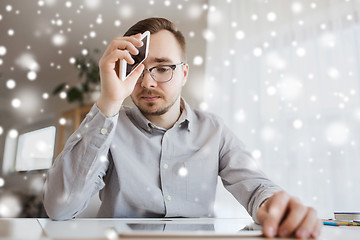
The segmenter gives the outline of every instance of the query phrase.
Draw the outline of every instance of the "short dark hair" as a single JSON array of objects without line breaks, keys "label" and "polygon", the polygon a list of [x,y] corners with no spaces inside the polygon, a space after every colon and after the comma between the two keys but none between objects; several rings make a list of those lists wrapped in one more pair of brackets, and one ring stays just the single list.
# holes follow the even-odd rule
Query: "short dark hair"
[{"label": "short dark hair", "polygon": [[185,38],[181,31],[178,30],[175,24],[167,19],[163,18],[148,18],[138,22],[128,29],[124,35],[125,36],[129,36],[148,31],[152,34],[159,32],[161,30],[167,30],[173,34],[179,45],[181,49],[182,58],[185,62],[186,60],[186,43]]}]

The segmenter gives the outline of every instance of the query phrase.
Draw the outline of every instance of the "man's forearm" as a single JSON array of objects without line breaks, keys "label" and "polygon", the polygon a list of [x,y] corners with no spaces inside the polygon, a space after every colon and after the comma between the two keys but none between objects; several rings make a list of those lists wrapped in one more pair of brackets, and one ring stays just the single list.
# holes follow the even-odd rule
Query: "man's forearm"
[{"label": "man's forearm", "polygon": [[108,164],[107,156],[111,142],[113,128],[115,127],[117,118],[105,118],[98,110],[93,108],[78,129],[68,140],[64,149],[58,157],[50,170],[49,170],[44,190],[44,206],[50,218],[58,220],[63,220],[72,218],[83,210],[86,206],[93,193],[99,191],[104,185],[102,178],[105,174]]}]

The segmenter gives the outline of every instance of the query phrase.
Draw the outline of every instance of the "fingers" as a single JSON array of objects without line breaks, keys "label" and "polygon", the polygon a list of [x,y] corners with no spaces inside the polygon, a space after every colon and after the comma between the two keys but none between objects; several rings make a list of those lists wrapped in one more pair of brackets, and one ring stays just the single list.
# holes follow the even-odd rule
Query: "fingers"
[{"label": "fingers", "polygon": [[105,54],[107,54],[113,51],[118,49],[121,50],[126,50],[130,52],[131,54],[136,55],[138,54],[138,50],[137,48],[142,46],[143,44],[143,42],[136,37],[138,35],[133,36],[120,38],[116,38],[110,43],[108,48],[105,52]]},{"label": "fingers", "polygon": [[281,237],[288,237],[292,235],[296,236],[298,238],[307,238],[311,237],[315,238],[319,237],[321,231],[322,223],[317,217],[317,213],[313,208],[304,206],[300,201],[284,192],[278,192],[266,201],[258,210],[257,216],[259,223],[263,225],[263,232],[266,237],[273,237],[278,234]]},{"label": "fingers", "polygon": [[303,221],[307,213],[307,207],[301,204],[298,200],[293,198],[288,202],[289,213],[284,220],[279,228],[279,236],[283,237],[287,237],[296,230],[296,229]]},{"label": "fingers", "polygon": [[125,84],[130,86],[131,88],[135,88],[134,87],[143,71],[145,67],[143,64],[140,64],[129,76],[124,82]]},{"label": "fingers", "polygon": [[290,197],[289,195],[282,191],[273,195],[265,204],[264,208],[268,208],[265,211],[263,218],[263,227],[265,236],[270,237],[274,237],[278,231],[278,225],[279,227],[281,221],[286,214],[288,204]]},{"label": "fingers", "polygon": [[294,235],[298,238],[306,238],[313,237],[317,238],[320,234],[321,226],[322,226],[321,222],[318,218],[317,220],[317,215],[316,211],[312,208],[308,207],[307,210],[306,214],[302,222],[297,229]]}]

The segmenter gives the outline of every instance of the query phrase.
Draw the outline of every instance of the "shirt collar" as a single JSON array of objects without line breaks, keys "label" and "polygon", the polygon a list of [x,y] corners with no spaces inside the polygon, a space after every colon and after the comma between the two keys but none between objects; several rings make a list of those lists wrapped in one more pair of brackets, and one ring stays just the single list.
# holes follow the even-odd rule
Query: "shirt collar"
[{"label": "shirt collar", "polygon": [[[174,126],[180,127],[186,129],[190,132],[191,126],[191,122],[193,118],[193,111],[183,98],[181,98],[181,106],[182,112],[179,118],[175,124]],[[143,129],[148,132],[152,132],[153,129],[157,129],[162,131],[166,131],[166,129],[157,126],[147,119],[146,119],[137,106],[135,106],[131,108],[131,114],[133,117],[136,123]]]}]

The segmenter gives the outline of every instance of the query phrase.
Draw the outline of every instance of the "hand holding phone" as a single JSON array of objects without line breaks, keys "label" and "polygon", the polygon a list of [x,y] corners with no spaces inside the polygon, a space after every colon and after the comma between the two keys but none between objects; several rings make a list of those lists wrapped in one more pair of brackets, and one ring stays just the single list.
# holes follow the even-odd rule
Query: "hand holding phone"
[{"label": "hand holding phone", "polygon": [[128,64],[125,59],[120,60],[119,65],[119,76],[120,80],[124,81],[147,57],[148,56],[148,52],[150,37],[150,33],[151,32],[147,31],[142,34],[140,39],[143,43],[143,44],[140,48],[136,48],[138,49],[139,53],[136,55],[131,54],[131,57],[135,60],[134,64]]}]

